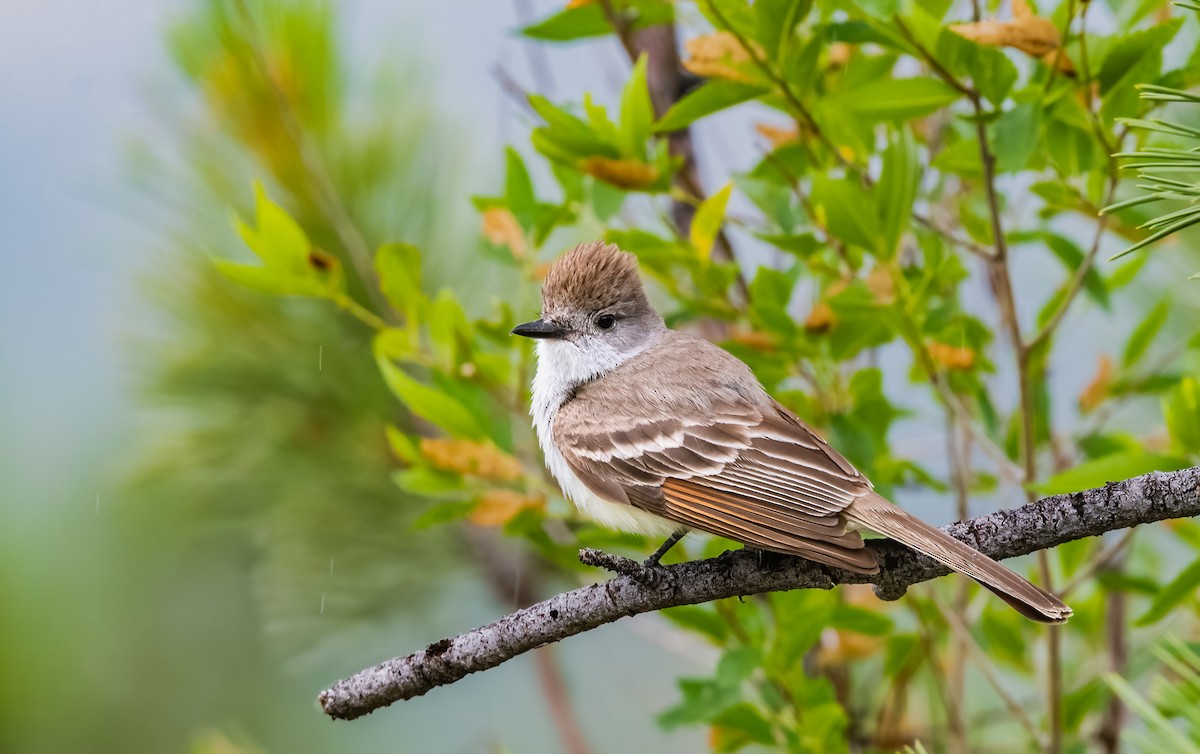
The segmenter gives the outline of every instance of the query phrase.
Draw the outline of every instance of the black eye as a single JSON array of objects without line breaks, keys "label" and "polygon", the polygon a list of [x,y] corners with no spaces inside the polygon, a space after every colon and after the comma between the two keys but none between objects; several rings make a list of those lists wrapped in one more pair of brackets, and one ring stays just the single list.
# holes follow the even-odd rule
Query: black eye
[{"label": "black eye", "polygon": [[600,330],[606,331],[610,330],[615,326],[616,318],[614,314],[603,314],[596,318],[595,323]]}]

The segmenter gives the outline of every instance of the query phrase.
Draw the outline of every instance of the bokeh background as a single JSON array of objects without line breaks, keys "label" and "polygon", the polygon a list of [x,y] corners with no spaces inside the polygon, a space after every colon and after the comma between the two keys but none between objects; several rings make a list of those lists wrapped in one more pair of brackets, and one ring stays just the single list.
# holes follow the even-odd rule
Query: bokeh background
[{"label": "bokeh background", "polygon": [[[257,296],[215,275],[209,260],[240,247],[229,221],[231,204],[248,216],[255,180],[267,173],[284,184],[297,156],[278,152],[278,125],[255,111],[271,94],[253,90],[253,61],[213,53],[228,46],[219,3],[201,0],[0,2],[0,737],[2,752],[196,752],[200,754],[359,751],[447,752],[563,750],[564,742],[546,700],[559,683],[594,751],[691,752],[706,747],[703,730],[660,730],[654,716],[677,700],[676,677],[711,672],[716,652],[645,615],[600,629],[354,723],[330,723],[314,705],[317,691],[362,666],[495,618],[529,585],[520,569],[497,578],[486,540],[466,543],[441,528],[412,528],[413,513],[390,478],[380,430],[393,403],[369,357],[369,334],[330,317],[324,305]],[[499,192],[506,144],[527,144],[531,120],[512,91],[521,87],[573,99],[586,90],[611,103],[628,76],[628,59],[612,36],[547,50],[516,35],[516,29],[562,5],[542,0],[440,2],[341,0],[333,5],[292,2],[291,22],[261,32],[304,41],[303,69],[279,77],[323,87],[328,108],[294,113],[324,151],[371,237],[421,244],[430,289],[451,283],[474,314],[512,293],[513,274],[480,252],[479,218],[470,197]],[[1111,312],[1071,318],[1052,383],[1057,393],[1075,397],[1093,376],[1095,354],[1113,335],[1108,328],[1195,269],[1192,258],[1157,258]],[[734,114],[707,121],[696,136],[701,167],[718,175],[756,158],[753,145],[726,135],[747,130],[747,115]],[[899,428],[906,454],[939,473],[946,469],[941,427],[918,412]],[[322,186],[300,189],[292,208],[316,239],[340,233],[321,219]],[[1054,261],[1029,257],[1013,262],[1033,301],[1049,294]],[[904,500],[938,524],[954,515],[944,495]],[[902,367],[889,374],[889,392],[904,393],[908,377]],[[930,400],[914,394],[907,406],[919,409]],[[1139,406],[1122,417],[1136,428]]]},{"label": "bokeh background", "polygon": [[[329,722],[314,705],[318,690],[359,667],[494,617],[506,607],[438,531],[413,532],[393,517],[399,495],[381,465],[357,452],[381,427],[368,415],[389,405],[364,346],[314,312],[290,310],[292,325],[280,325],[278,305],[206,275],[207,255],[234,241],[222,188],[249,206],[255,169],[227,143],[202,84],[186,70],[188,49],[211,39],[209,3],[187,1],[0,3],[0,305],[0,752],[99,752],[550,751],[561,745],[545,711],[537,662],[531,655],[424,700],[351,724]],[[431,275],[489,275],[475,260],[479,234],[470,196],[492,190],[503,169],[503,145],[526,129],[491,69],[531,82],[533,67],[562,89],[616,91],[628,68],[616,43],[581,44],[555,56],[552,72],[513,31],[549,4],[492,2],[460,3],[339,1],[330,15],[347,131],[394,149],[386,178],[365,177],[381,194],[372,223],[439,248]],[[675,676],[712,664],[708,650],[666,647],[631,623],[599,630],[555,651],[587,736],[607,749],[694,750],[699,733],[660,733],[652,714],[671,703]],[[313,402],[323,411],[362,411],[343,436],[288,445]],[[230,337],[230,329],[259,329],[260,338]]]}]

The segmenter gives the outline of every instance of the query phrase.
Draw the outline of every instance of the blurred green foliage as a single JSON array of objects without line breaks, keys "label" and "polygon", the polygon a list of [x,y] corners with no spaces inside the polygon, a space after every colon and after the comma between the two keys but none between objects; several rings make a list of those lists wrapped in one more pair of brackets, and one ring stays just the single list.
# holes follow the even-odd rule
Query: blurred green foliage
[{"label": "blurred green foliage", "polygon": [[[146,389],[163,407],[137,480],[144,495],[191,505],[208,520],[253,520],[255,567],[276,652],[306,646],[304,568],[324,568],[327,552],[354,553],[347,623],[427,600],[455,561],[445,550],[464,525],[502,530],[559,575],[581,571],[574,553],[583,544],[645,554],[654,544],[581,521],[544,472],[527,416],[532,350],[507,333],[535,304],[544,262],[573,242],[602,236],[637,255],[671,324],[703,331],[751,365],[769,391],[818,427],[887,495],[954,494],[963,516],[971,499],[1082,489],[1144,471],[1194,465],[1200,457],[1197,369],[1200,347],[1167,290],[1139,300],[1146,255],[1116,266],[1097,263],[1102,246],[1147,241],[1145,210],[1112,154],[1146,156],[1191,127],[1148,129],[1164,99],[1138,97],[1138,85],[1186,90],[1200,82],[1197,55],[1168,54],[1176,37],[1195,47],[1197,22],[1162,3],[1014,3],[999,37],[973,21],[968,3],[859,0],[725,0],[577,2],[523,29],[528,38],[557,44],[677,21],[687,34],[684,68],[701,81],[661,113],[652,108],[646,55],[637,56],[615,104],[581,92],[560,103],[534,93],[530,150],[509,148],[497,193],[474,198],[483,237],[478,255],[451,213],[456,193],[447,151],[429,148],[427,108],[396,108],[380,83],[367,115],[350,122],[348,84],[325,4],[254,4],[213,0],[173,34],[174,57],[203,100],[206,123],[187,135],[189,188],[209,207],[233,205],[238,236],[214,229],[211,211],[178,229],[183,246],[219,249],[216,265],[190,265],[159,299],[175,322],[146,359]],[[1197,629],[1194,577],[1200,534],[1195,522],[1176,522],[1131,540],[1072,542],[1039,563],[1034,578],[1068,593],[1077,616],[1057,635],[1021,619],[1002,605],[945,579],[888,606],[857,590],[786,594],[668,610],[665,617],[721,652],[712,676],[681,679],[679,704],[659,713],[662,727],[707,725],[713,750],[954,750],[1011,740],[1011,749],[1090,750],[1105,728],[1115,696],[1162,670],[1147,654],[1162,626],[1191,639]],[[738,107],[762,121],[735,137],[758,146],[759,159],[712,181],[723,188],[705,198],[684,189],[668,135]],[[906,415],[946,426],[946,464],[920,464],[891,434]],[[1103,311],[1114,333],[1099,352],[1078,354],[1059,326],[1074,310]],[[1096,361],[1096,374],[1070,406],[1051,378],[1062,359]],[[1123,421],[1129,402],[1154,411],[1152,426]],[[674,554],[714,554],[730,544],[708,538]],[[670,221],[672,203],[696,207],[690,228]],[[1104,683],[1112,663],[1125,681]],[[255,296],[228,282],[283,297]]]}]

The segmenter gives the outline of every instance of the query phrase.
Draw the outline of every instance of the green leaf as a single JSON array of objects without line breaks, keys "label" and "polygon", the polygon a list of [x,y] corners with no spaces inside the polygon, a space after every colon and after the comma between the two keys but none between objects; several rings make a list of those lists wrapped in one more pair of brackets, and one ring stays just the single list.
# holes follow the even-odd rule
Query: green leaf
[{"label": "green leaf", "polygon": [[958,92],[938,79],[928,78],[886,79],[875,80],[862,86],[835,94],[828,99],[829,105],[842,110],[850,115],[870,121],[892,120],[896,121],[912,119],[927,115],[949,105],[960,97]]},{"label": "green leaf", "polygon": [[662,615],[674,624],[701,634],[707,637],[716,644],[721,645],[727,640],[730,632],[729,626],[724,619],[720,616],[708,605],[691,605],[664,609],[660,611]]},{"label": "green leaf", "polygon": [[470,342],[471,338],[470,324],[460,304],[452,290],[447,288],[441,290],[431,306],[428,316],[428,329],[431,342],[439,363],[444,369],[453,369],[457,364],[460,342]]},{"label": "green leaf", "polygon": [[1005,99],[1017,79],[1018,74],[1015,64],[1000,50],[993,47],[979,45],[951,34],[946,37],[954,37],[974,47],[974,54],[966,56],[964,64],[975,86],[982,95],[998,109]]},{"label": "green leaf", "polygon": [[795,277],[783,271],[765,266],[760,266],[750,286],[751,314],[756,323],[770,331],[789,336],[795,332],[796,325],[788,311],[788,306],[795,283]]},{"label": "green leaf", "polygon": [[375,347],[376,363],[389,388],[413,414],[443,429],[454,436],[472,439],[483,439],[485,433],[474,415],[463,405],[443,391],[424,384],[409,375],[392,361],[380,348]]},{"label": "green leaf", "polygon": [[1134,330],[1131,334],[1123,352],[1122,361],[1123,366],[1128,367],[1132,366],[1145,354],[1153,340],[1161,330],[1166,321],[1169,310],[1169,303],[1162,299],[1151,311]]},{"label": "green leaf", "polygon": [[245,243],[265,265],[261,266],[240,264],[224,260],[215,262],[216,268],[231,280],[254,290],[275,295],[296,295],[336,299],[345,293],[345,276],[339,259],[312,246],[304,232],[283,208],[268,199],[261,185],[255,183],[256,219],[252,227],[235,218],[235,227]]},{"label": "green leaf", "polygon": [[647,56],[644,52],[639,57],[633,69],[632,75],[622,91],[620,119],[620,133],[621,149],[624,154],[634,157],[643,157],[646,152],[645,146],[651,132],[651,125],[653,121],[653,110],[647,83]]},{"label": "green leaf", "polygon": [[1095,139],[1089,131],[1069,124],[1061,120],[1053,120],[1046,124],[1042,151],[1059,166],[1065,175],[1074,176],[1085,172],[1092,167],[1096,151]]},{"label": "green leaf", "polygon": [[718,729],[718,735],[714,736],[716,743],[714,750],[718,752],[732,752],[752,743],[770,745],[776,742],[771,724],[753,704],[741,702],[723,710],[709,721],[713,728]]},{"label": "green leaf", "polygon": [[819,216],[823,214],[828,232],[845,242],[855,244],[870,250],[876,249],[879,229],[874,197],[866,193],[857,180],[853,178],[834,179],[819,175],[813,177],[812,201]]},{"label": "green leaf", "polygon": [[760,86],[734,81],[718,79],[708,81],[686,95],[670,107],[654,125],[653,130],[660,133],[675,131],[685,128],[698,119],[727,108],[747,101],[766,93],[767,89]]},{"label": "green leaf", "polygon": [[389,424],[385,429],[388,444],[395,456],[409,464],[418,464],[423,462],[423,458],[417,445],[410,437],[399,430],[396,426]]},{"label": "green leaf", "polygon": [[884,21],[890,21],[900,12],[902,4],[901,0],[855,0],[854,5],[871,17]]},{"label": "green leaf", "polygon": [[997,157],[996,168],[999,173],[1018,172],[1024,170],[1038,149],[1042,107],[1036,102],[1024,103],[1001,115],[990,127],[993,137],[993,149]]},{"label": "green leaf", "polygon": [[788,44],[792,37],[796,27],[810,11],[813,5],[813,0],[759,0],[753,5],[756,21],[756,39],[763,47],[769,59],[777,60],[786,54]]},{"label": "green leaf", "polygon": [[977,177],[982,175],[982,165],[978,142],[972,139],[960,138],[938,152],[933,161],[932,166],[940,171],[967,177]]},{"label": "green leaf", "polygon": [[881,256],[888,258],[894,256],[904,232],[909,227],[912,209],[920,176],[920,167],[916,144],[909,129],[904,128],[892,139],[883,155],[883,168],[877,188],[878,209],[881,215]]},{"label": "green leaf", "polygon": [[426,300],[421,288],[421,251],[415,246],[410,244],[394,243],[381,245],[375,254],[375,266],[378,276],[380,289],[391,306],[398,312],[402,312],[408,325],[415,328]]},{"label": "green leaf", "polygon": [[311,245],[304,231],[286,211],[267,197],[261,184],[255,183],[255,227],[251,227],[237,219],[234,226],[245,243],[267,266],[284,270],[294,270],[303,268],[301,262],[307,254]]},{"label": "green leaf", "polygon": [[[1161,24],[1156,24],[1145,29],[1133,32],[1121,38],[1108,52],[1101,66],[1098,78],[1102,95],[1106,95],[1144,59],[1150,56],[1159,56],[1164,48],[1174,37],[1183,23],[1183,18],[1175,18]],[[1139,79],[1137,84],[1147,79]]]},{"label": "green leaf", "polygon": [[568,41],[611,34],[612,28],[605,15],[603,6],[599,2],[572,8],[567,8],[540,21],[529,25],[520,30],[521,35],[545,41]]},{"label": "green leaf", "polygon": [[721,190],[704,200],[698,208],[693,218],[689,234],[690,241],[697,250],[700,256],[705,259],[710,259],[712,248],[719,233],[724,214],[732,189],[732,184],[726,184]]},{"label": "green leaf", "polygon": [[524,229],[528,230],[536,208],[536,199],[531,179],[519,154],[514,148],[508,146],[506,153],[505,200],[508,207]]},{"label": "green leaf", "polygon": [[466,490],[461,476],[441,471],[428,467],[419,467],[394,472],[392,476],[393,481],[400,489],[413,495],[424,497],[460,497]]},{"label": "green leaf", "polygon": [[581,158],[589,156],[620,157],[617,145],[602,138],[599,131],[591,125],[539,95],[532,95],[527,99],[535,112],[546,122],[546,126],[534,129],[531,141],[536,150],[549,158],[573,166]]},{"label": "green leaf", "polygon": [[[462,520],[469,516],[477,505],[477,500],[463,500],[438,503],[431,506],[414,519],[409,526],[414,530],[419,530],[429,528],[433,526]],[[411,482],[405,481],[396,481],[403,490]]]},{"label": "green leaf", "polygon": [[1184,458],[1147,453],[1141,450],[1114,454],[1087,461],[1069,470],[1056,475],[1034,488],[1040,493],[1047,495],[1069,493],[1100,487],[1110,482],[1120,481],[1155,471],[1173,471],[1189,467],[1191,462]]},{"label": "green leaf", "polygon": [[894,624],[891,618],[885,614],[878,611],[843,603],[834,607],[829,624],[835,627],[869,636],[885,636],[892,630]]},{"label": "green leaf", "polygon": [[802,672],[803,656],[815,645],[834,611],[836,602],[833,596],[824,592],[808,591],[794,591],[770,594],[770,599],[775,615],[776,633],[771,644],[768,656],[768,666],[784,674],[793,669],[798,669]]},{"label": "green leaf", "polygon": [[225,261],[215,261],[215,265],[218,271],[234,282],[256,292],[272,295],[293,295],[302,294],[306,291],[296,289],[295,282],[290,278],[282,276],[277,271],[265,266],[239,264]]},{"label": "green leaf", "polygon": [[1189,377],[1184,379],[1162,398],[1162,409],[1166,426],[1169,434],[1176,446],[1183,451],[1192,454],[1200,454],[1200,380]]},{"label": "green leaf", "polygon": [[1146,626],[1160,621],[1185,600],[1195,596],[1197,583],[1200,583],[1200,557],[1189,565],[1170,582],[1166,586],[1162,587],[1152,601],[1147,611],[1136,620],[1135,625],[1140,626]]}]

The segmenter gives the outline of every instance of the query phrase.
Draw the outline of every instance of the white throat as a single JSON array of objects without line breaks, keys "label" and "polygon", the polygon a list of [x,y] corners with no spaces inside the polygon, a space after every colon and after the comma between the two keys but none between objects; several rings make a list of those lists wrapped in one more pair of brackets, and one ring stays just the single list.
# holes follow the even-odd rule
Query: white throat
[{"label": "white throat", "polygon": [[582,386],[609,373],[654,343],[648,342],[636,352],[620,354],[593,341],[587,348],[581,348],[569,340],[539,340],[536,349],[538,362],[532,385],[531,416],[548,467],[565,494],[586,515],[607,527],[654,536],[667,536],[677,527],[667,520],[626,504],[617,504],[604,500],[591,491],[572,471],[554,443],[552,427],[557,411]]}]

